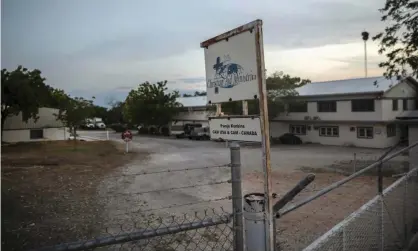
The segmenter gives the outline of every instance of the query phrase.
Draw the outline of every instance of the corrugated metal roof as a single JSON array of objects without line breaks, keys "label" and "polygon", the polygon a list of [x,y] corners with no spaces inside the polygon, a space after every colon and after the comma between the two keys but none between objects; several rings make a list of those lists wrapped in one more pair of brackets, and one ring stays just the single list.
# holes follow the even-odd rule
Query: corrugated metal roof
[{"label": "corrugated metal roof", "polygon": [[24,129],[47,128],[56,128],[64,126],[62,122],[56,119],[54,113],[58,113],[58,109],[46,108],[40,108],[38,113],[39,119],[35,122],[33,119],[29,119],[27,123],[22,121],[22,114],[15,116],[11,116],[6,119],[4,126],[4,130],[19,130]]},{"label": "corrugated metal roof", "polygon": [[195,97],[183,97],[177,99],[179,100],[176,100],[184,106],[182,107],[193,107],[206,106],[207,104],[207,97],[205,96],[199,96]]},{"label": "corrugated metal roof", "polygon": [[361,78],[341,80],[330,81],[322,82],[315,82],[308,84],[296,89],[300,96],[332,95],[343,94],[367,93],[382,92],[386,91],[399,82],[395,79],[387,79],[384,77],[371,77],[367,78]]}]

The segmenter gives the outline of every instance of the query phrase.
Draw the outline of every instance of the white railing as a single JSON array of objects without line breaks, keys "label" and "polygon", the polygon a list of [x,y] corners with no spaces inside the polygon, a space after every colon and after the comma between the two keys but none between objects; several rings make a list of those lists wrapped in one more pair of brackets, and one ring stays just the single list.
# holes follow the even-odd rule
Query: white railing
[{"label": "white railing", "polygon": [[413,235],[412,229],[414,222],[418,221],[418,167],[416,167],[383,191],[382,195],[378,195],[360,208],[304,249],[304,251],[320,251],[341,250],[345,251],[360,250],[401,250],[406,247],[408,241]]}]

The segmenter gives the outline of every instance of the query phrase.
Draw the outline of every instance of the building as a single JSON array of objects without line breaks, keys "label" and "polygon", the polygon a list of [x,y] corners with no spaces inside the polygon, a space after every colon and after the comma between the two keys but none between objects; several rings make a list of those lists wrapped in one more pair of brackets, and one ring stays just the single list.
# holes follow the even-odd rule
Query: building
[{"label": "building", "polygon": [[207,106],[207,100],[206,96],[199,96],[195,97],[187,97],[179,98],[177,101],[183,105],[183,110],[177,115],[175,119],[172,123],[172,126],[183,126],[187,124],[200,124],[204,127],[209,126],[208,117],[215,116],[216,111],[209,106]]},{"label": "building", "polygon": [[391,146],[398,142],[401,137],[407,137],[406,129],[396,125],[396,118],[405,111],[416,109],[416,90],[418,90],[418,84],[416,80],[410,77],[400,81],[386,79],[382,77],[372,77],[370,78],[363,78],[334,81],[311,83],[297,89],[299,95],[296,99],[297,103],[288,106],[287,112],[280,114],[270,122],[271,137],[278,137],[288,132],[295,134],[304,142],[318,143],[326,145],[341,145],[376,148],[383,148]]},{"label": "building", "polygon": [[57,120],[54,114],[58,112],[58,110],[50,108],[40,108],[38,114],[39,118],[35,123],[35,119],[29,119],[28,122],[23,122],[21,112],[19,115],[9,116],[5,121],[3,131],[2,141],[11,143],[16,142],[42,141],[47,140],[63,140],[69,137],[69,133],[68,132],[61,121]]},{"label": "building", "polygon": [[[401,81],[387,79],[383,77],[372,77],[368,78],[362,78],[332,81],[311,83],[296,89],[299,94],[287,108],[286,112],[280,114],[270,121],[270,137],[279,137],[286,133],[292,133],[298,136],[305,143],[317,143],[327,145],[339,145],[378,148],[384,148],[394,145],[403,137],[408,137],[408,128],[402,124],[397,123],[397,117],[409,111],[418,109],[416,99],[418,87],[418,82],[414,79],[409,77]],[[201,123],[208,126],[207,117],[216,115],[214,110],[208,111],[206,97],[190,97],[179,100],[187,110],[181,112],[173,123]]]}]

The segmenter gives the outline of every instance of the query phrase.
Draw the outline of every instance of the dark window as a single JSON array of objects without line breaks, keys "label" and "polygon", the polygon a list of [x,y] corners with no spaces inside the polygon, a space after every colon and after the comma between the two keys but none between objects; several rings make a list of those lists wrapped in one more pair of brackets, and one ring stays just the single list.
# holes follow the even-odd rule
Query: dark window
[{"label": "dark window", "polygon": [[290,125],[290,133],[297,135],[306,135],[306,126],[304,125]]},{"label": "dark window", "polygon": [[387,137],[391,137],[396,136],[396,125],[394,124],[389,124],[391,125],[387,125],[386,130],[387,128]]},{"label": "dark window", "polygon": [[358,100],[353,100],[351,101],[352,107],[352,112],[364,112],[373,111],[375,110],[374,103],[374,99],[362,99]]},{"label": "dark window", "polygon": [[42,139],[43,137],[43,129],[33,129],[35,130],[30,130],[30,139]]},{"label": "dark window", "polygon": [[403,101],[403,109],[404,111],[408,110],[408,106],[407,103],[408,105],[408,100],[406,99],[401,100]]},{"label": "dark window", "polygon": [[396,99],[394,100],[392,100],[392,109],[393,111],[397,111],[398,109],[398,100]]},{"label": "dark window", "polygon": [[339,129],[338,127],[334,127],[330,126],[331,127],[320,127],[319,130],[319,136],[328,137],[338,137],[339,135]]},{"label": "dark window", "polygon": [[357,137],[359,138],[372,139],[373,137],[373,127],[357,127]]},{"label": "dark window", "polygon": [[287,111],[292,112],[307,112],[307,102],[296,102],[298,103],[293,103],[289,104],[289,110]]},{"label": "dark window", "polygon": [[336,112],[336,101],[321,101],[317,102],[317,111],[320,112]]}]

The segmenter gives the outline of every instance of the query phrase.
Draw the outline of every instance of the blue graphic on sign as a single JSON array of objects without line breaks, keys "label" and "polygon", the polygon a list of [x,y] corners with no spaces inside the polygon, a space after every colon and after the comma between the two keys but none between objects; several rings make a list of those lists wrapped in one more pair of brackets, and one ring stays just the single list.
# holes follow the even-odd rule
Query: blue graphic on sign
[{"label": "blue graphic on sign", "polygon": [[207,79],[207,87],[210,88],[218,87],[223,88],[231,88],[242,83],[251,81],[256,80],[257,76],[251,72],[246,72],[241,65],[234,63],[230,63],[230,59],[229,55],[225,56],[223,62],[220,57],[217,57],[216,62],[213,66],[214,71],[215,69],[215,74],[213,79]]}]

